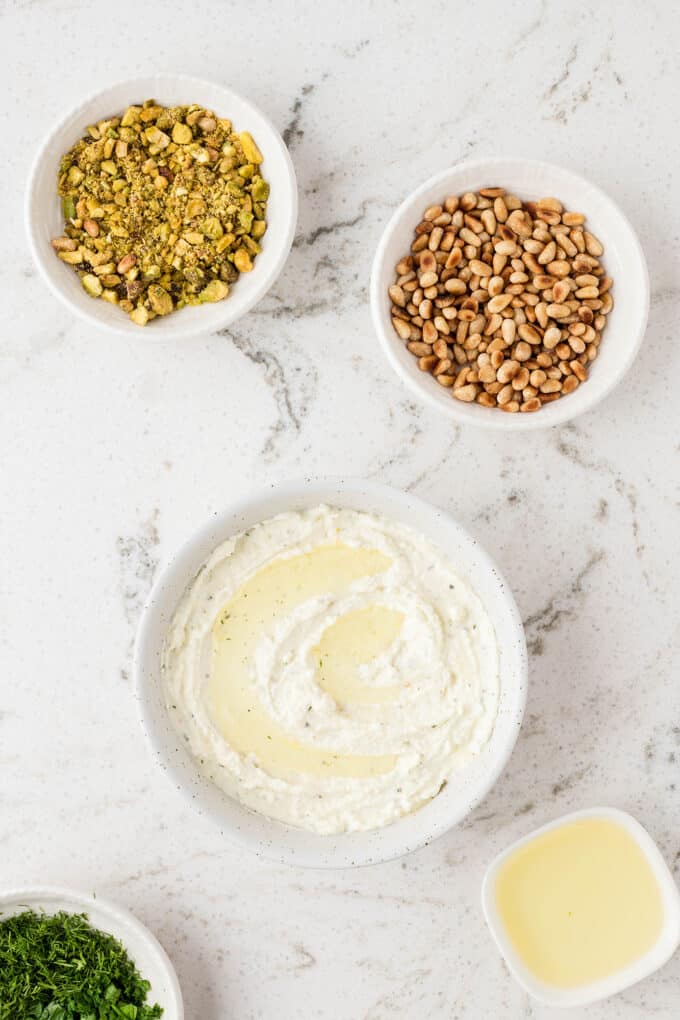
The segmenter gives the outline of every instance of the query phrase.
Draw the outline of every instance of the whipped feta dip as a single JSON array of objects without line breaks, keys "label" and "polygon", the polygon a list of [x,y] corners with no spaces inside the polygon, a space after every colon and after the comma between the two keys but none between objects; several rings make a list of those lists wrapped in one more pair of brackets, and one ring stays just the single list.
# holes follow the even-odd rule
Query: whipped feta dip
[{"label": "whipped feta dip", "polygon": [[322,834],[368,830],[389,824],[429,802],[487,744],[493,729],[499,702],[499,655],[492,623],[478,596],[433,542],[405,525],[362,511],[324,506],[280,514],[228,539],[217,547],[188,586],[172,619],[162,656],[167,709],[203,773],[247,807],[288,824]]}]

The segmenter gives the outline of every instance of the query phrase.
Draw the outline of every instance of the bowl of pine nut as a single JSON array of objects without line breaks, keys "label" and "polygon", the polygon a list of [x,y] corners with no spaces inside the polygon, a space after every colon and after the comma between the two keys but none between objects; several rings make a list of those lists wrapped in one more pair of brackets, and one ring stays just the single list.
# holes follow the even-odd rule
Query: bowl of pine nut
[{"label": "bowl of pine nut", "polygon": [[556,425],[593,409],[624,377],[641,347],[649,310],[649,279],[643,251],[632,226],[614,202],[598,188],[572,172],[547,163],[513,158],[499,158],[463,163],[435,175],[409,195],[388,222],[374,257],[370,287],[373,323],[388,360],[406,386],[421,399],[459,423],[489,428],[522,430]]}]

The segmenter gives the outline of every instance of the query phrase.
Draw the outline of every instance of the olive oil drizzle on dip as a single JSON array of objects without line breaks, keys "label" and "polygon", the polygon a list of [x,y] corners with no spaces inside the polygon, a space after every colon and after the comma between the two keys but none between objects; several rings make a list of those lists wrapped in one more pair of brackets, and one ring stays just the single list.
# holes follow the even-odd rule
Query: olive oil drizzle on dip
[{"label": "olive oil drizzle on dip", "polygon": [[317,832],[337,832],[378,827],[412,811],[434,795],[487,742],[495,720],[498,698],[498,654],[492,625],[480,601],[433,544],[409,528],[368,514],[322,506],[265,521],[220,546],[196,577],[175,613],[165,653],[165,675],[172,714],[205,772],[227,792],[260,812]]}]

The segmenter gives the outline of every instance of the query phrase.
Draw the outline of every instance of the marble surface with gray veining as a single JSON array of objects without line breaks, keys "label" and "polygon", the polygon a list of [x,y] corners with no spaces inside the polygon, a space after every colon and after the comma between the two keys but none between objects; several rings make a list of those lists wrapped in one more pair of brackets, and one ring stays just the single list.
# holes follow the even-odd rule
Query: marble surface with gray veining
[{"label": "marble surface with gray veining", "polygon": [[[570,809],[607,802],[630,810],[647,826],[680,878],[680,650],[678,556],[680,521],[680,282],[680,142],[673,105],[680,89],[680,21],[672,3],[440,2],[263,3],[5,0],[0,7],[2,176],[0,398],[1,460],[0,885],[52,882],[96,890],[131,908],[158,934],[177,967],[190,1020],[421,1020],[546,1020],[552,1012],[531,1002],[510,978],[485,929],[479,902],[480,879],[490,858],[512,839]],[[492,793],[465,823],[424,850],[392,864],[355,871],[313,873],[268,864],[224,843],[210,823],[194,814],[152,764],[143,742],[131,689],[130,652],[142,604],[162,561],[209,515],[264,482],[324,470],[370,477],[408,489],[451,511],[496,557],[520,601],[532,655],[527,716],[514,756]],[[622,386],[596,410],[564,428],[510,436],[456,428],[407,394],[377,349],[367,306],[367,280],[373,251],[390,210],[425,176],[467,157],[502,154],[549,158],[587,176],[610,193],[634,223],[649,262],[654,300],[642,354]],[[226,333],[169,345],[112,337],[82,324],[57,303],[36,274],[23,239],[22,198],[30,159],[51,123],[86,94],[120,78],[169,68],[232,84],[268,112],[289,145],[299,178],[301,206],[296,243],[280,280],[255,311]],[[592,1020],[676,1019],[680,1013],[680,955],[657,975],[611,1001],[561,1015]]]}]

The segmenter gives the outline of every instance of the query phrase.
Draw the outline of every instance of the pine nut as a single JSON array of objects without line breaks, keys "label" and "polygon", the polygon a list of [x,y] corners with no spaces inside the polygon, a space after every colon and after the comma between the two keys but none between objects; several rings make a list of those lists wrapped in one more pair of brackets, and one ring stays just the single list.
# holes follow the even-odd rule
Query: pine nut
[{"label": "pine nut", "polygon": [[[427,208],[416,228],[410,252],[395,265],[395,280],[388,289],[394,330],[418,360],[418,368],[431,374],[458,399],[508,411],[534,411],[570,392],[587,378],[587,366],[597,355],[601,334],[612,306],[611,282],[599,260],[604,248],[598,239],[584,229],[585,217],[580,213],[566,213],[556,197],[524,202],[498,187],[449,197]],[[108,273],[104,255],[101,268],[92,262],[94,275]],[[87,209],[77,214],[85,220]]]},{"label": "pine nut", "polygon": [[577,378],[580,382],[586,381],[587,377],[587,371],[584,365],[577,359],[570,361],[570,366],[573,373]]},{"label": "pine nut", "polygon": [[467,384],[461,387],[454,388],[453,395],[459,400],[466,402],[473,402],[477,396],[479,391],[476,384]]},{"label": "pine nut", "polygon": [[403,340],[408,340],[410,336],[410,328],[409,324],[393,316],[392,321],[394,328],[398,335]]},{"label": "pine nut", "polygon": [[553,302],[557,304],[561,304],[567,299],[571,289],[567,279],[560,279],[553,285],[552,294]]},{"label": "pine nut", "polygon": [[407,347],[410,352],[418,357],[428,356],[432,354],[432,348],[430,344],[418,341],[413,341],[408,343]]},{"label": "pine nut", "polygon": [[549,379],[539,387],[541,393],[548,394],[559,392],[562,388],[562,384],[558,379]]},{"label": "pine nut", "polygon": [[394,303],[400,307],[404,307],[406,304],[406,298],[401,286],[395,284],[389,288],[388,292],[391,299]]},{"label": "pine nut", "polygon": [[423,323],[422,332],[423,341],[429,344],[433,344],[438,338],[438,333],[435,326],[431,321],[428,320]]},{"label": "pine nut", "polygon": [[512,295],[508,294],[499,294],[491,299],[487,305],[489,312],[494,313],[502,312],[510,303],[512,300]]},{"label": "pine nut", "polygon": [[562,215],[562,222],[568,226],[575,226],[583,224],[585,221],[585,217],[583,214],[574,212],[573,213],[567,212]]},{"label": "pine nut", "polygon": [[537,260],[540,265],[547,265],[555,260],[557,248],[555,242],[551,240],[537,256]]},{"label": "pine nut", "polygon": [[591,233],[585,230],[584,235],[586,251],[592,256],[599,258],[604,253],[604,249],[600,241]]},{"label": "pine nut", "polygon": [[541,337],[537,330],[532,326],[528,324],[523,324],[518,327],[518,333],[521,339],[526,341],[531,344],[537,344],[541,342]]}]

